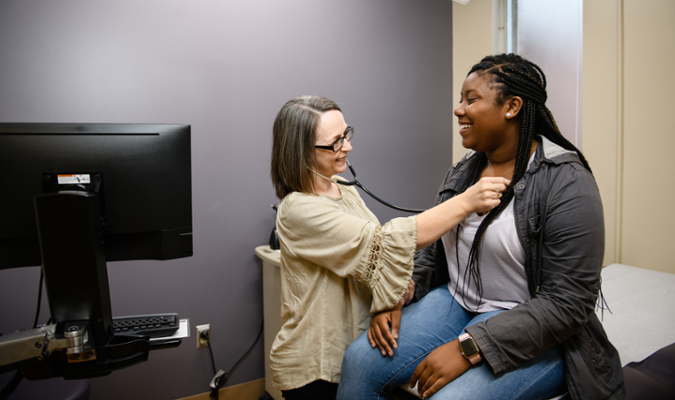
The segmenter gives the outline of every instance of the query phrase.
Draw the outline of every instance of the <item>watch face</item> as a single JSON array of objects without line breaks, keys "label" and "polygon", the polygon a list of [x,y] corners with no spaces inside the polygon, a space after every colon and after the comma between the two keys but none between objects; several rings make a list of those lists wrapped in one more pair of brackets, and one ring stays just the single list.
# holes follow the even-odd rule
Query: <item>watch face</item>
[{"label": "watch face", "polygon": [[463,340],[462,339],[459,343],[461,350],[465,357],[469,357],[479,352],[475,342],[472,337],[471,339],[470,337]]}]

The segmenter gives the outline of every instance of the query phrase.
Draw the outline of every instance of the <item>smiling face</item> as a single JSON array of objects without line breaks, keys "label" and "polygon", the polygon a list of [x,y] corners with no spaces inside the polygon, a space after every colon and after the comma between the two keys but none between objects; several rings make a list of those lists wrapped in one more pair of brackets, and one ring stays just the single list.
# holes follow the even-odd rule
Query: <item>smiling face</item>
[{"label": "smiling face", "polygon": [[[346,163],[347,155],[352,149],[351,142],[345,139],[342,148],[337,152],[324,149],[315,149],[316,160],[317,164],[317,172],[327,177],[342,173],[347,169]],[[347,125],[341,112],[336,110],[331,110],[322,114],[317,127],[316,136],[317,137],[315,145],[330,145],[343,136],[348,125]]]},{"label": "smiling face", "polygon": [[499,92],[491,86],[487,75],[480,75],[474,72],[467,77],[463,83],[460,98],[460,103],[453,112],[458,118],[460,128],[459,132],[462,137],[462,145],[466,148],[490,154],[506,148],[517,146],[519,132],[509,129],[509,117],[506,115],[512,105],[506,100],[502,105],[498,103]]}]

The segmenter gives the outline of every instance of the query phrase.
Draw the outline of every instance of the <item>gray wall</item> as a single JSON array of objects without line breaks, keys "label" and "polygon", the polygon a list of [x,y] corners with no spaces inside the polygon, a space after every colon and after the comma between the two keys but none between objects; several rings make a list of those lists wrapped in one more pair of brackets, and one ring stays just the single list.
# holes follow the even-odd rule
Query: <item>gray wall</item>
[{"label": "gray wall", "polygon": [[[260,327],[262,315],[261,264],[252,250],[267,241],[275,218],[270,205],[277,202],[268,176],[272,120],[285,100],[301,94],[321,94],[338,102],[356,133],[351,160],[361,180],[371,191],[403,207],[428,208],[451,159],[452,90],[451,85],[452,2],[445,0],[345,0],[341,1],[293,0],[198,0],[1,0],[0,5],[0,122],[144,122],[192,124],[194,257],[166,262],[148,261],[108,263],[113,315],[174,312],[190,319],[191,325],[210,323],[216,367],[227,371],[252,343]],[[143,398],[175,398],[206,392],[212,375],[208,350],[195,348],[194,335],[176,349],[151,352],[149,362],[92,381],[93,399]],[[37,267],[0,271],[0,333],[31,327],[35,310],[39,271]],[[263,352],[261,343],[231,376],[227,386],[263,377]],[[365,199],[382,221],[401,215]],[[44,301],[40,322],[48,320],[48,309]]]}]

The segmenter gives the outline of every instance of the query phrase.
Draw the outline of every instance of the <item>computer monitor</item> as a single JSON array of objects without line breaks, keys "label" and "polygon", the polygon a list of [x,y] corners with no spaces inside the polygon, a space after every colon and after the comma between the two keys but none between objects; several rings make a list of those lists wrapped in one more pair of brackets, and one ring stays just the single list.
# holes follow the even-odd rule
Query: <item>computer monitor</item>
[{"label": "computer monitor", "polygon": [[163,124],[104,124],[0,123],[0,219],[0,269],[42,265],[52,320],[60,334],[72,321],[89,321],[95,346],[104,346],[113,337],[106,261],[153,259],[163,260],[192,256],[191,167],[191,129],[189,125]]},{"label": "computer monitor", "polygon": [[40,265],[41,261],[34,203],[34,197],[71,188],[97,194],[100,198],[106,261],[150,259],[163,260],[192,256],[191,167],[190,126],[166,124],[96,124],[0,123],[0,211],[0,269]]}]

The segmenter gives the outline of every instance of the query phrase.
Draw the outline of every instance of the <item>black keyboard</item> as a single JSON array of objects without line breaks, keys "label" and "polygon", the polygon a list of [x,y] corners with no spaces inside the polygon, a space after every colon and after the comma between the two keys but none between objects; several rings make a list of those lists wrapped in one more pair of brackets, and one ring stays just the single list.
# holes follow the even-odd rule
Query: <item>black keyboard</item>
[{"label": "black keyboard", "polygon": [[177,313],[168,313],[164,314],[142,315],[135,316],[113,317],[113,327],[115,334],[134,335],[144,335],[152,337],[161,337],[173,335],[179,328],[180,325]]}]

